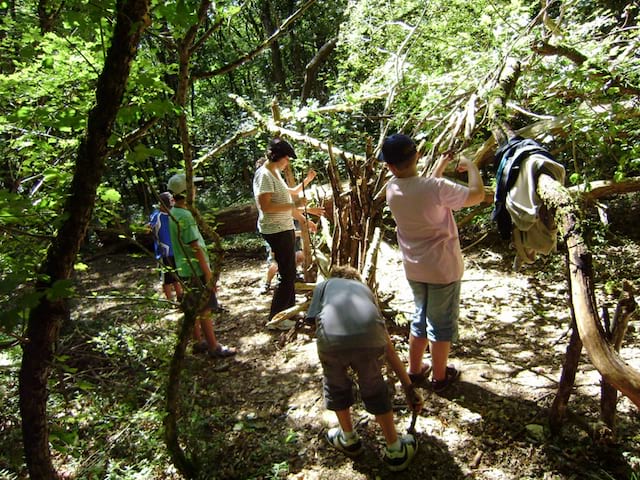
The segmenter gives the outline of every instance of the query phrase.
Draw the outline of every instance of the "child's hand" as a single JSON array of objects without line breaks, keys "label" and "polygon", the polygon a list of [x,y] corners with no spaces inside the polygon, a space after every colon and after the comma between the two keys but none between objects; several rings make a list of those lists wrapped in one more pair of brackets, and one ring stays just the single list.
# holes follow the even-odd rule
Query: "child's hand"
[{"label": "child's hand", "polygon": [[422,395],[416,390],[413,384],[412,384],[404,388],[408,407],[412,411],[419,413],[422,409],[424,402]]},{"label": "child's hand", "polygon": [[460,172],[464,172],[468,170],[470,165],[473,161],[469,159],[464,157],[461,157],[458,162],[456,169],[456,171]]}]

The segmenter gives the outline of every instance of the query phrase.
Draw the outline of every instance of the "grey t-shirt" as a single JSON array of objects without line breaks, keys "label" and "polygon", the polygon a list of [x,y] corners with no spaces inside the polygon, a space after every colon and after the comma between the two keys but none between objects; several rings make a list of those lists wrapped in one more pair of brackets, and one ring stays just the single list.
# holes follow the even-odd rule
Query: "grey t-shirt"
[{"label": "grey t-shirt", "polygon": [[315,286],[311,303],[306,317],[316,319],[316,335],[318,351],[325,352],[355,348],[369,348],[384,347],[387,342],[386,326],[370,289],[360,281],[341,278],[331,278]]}]

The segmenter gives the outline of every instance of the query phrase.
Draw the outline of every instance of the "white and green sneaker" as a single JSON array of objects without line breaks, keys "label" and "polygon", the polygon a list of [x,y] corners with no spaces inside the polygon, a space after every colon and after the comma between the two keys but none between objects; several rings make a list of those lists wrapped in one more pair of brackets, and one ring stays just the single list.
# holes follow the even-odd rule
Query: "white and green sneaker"
[{"label": "white and green sneaker", "polygon": [[413,436],[409,434],[400,437],[401,447],[398,451],[391,451],[386,448],[384,450],[384,460],[388,467],[392,471],[401,471],[406,469],[417,452],[418,447],[417,442]]},{"label": "white and green sneaker", "polygon": [[360,438],[357,434],[352,438],[346,441],[343,437],[341,427],[333,427],[326,434],[326,440],[331,446],[348,456],[353,458],[363,453],[364,449]]}]

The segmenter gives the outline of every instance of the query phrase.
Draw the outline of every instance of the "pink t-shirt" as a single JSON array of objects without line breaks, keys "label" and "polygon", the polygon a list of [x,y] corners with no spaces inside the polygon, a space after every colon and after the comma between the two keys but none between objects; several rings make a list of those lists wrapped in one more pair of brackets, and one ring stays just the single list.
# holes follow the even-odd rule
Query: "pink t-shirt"
[{"label": "pink t-shirt", "polygon": [[413,176],[408,178],[392,178],[387,184],[386,199],[397,225],[397,239],[402,252],[404,266],[407,279],[424,283],[447,284],[462,279],[463,264],[457,228],[452,212],[462,207],[468,196],[468,188],[443,178]]}]

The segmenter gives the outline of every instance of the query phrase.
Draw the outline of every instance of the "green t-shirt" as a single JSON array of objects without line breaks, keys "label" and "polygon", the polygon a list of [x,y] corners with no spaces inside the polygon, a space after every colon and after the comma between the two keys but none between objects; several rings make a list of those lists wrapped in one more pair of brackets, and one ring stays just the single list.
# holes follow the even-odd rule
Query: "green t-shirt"
[{"label": "green t-shirt", "polygon": [[183,278],[188,278],[194,276],[203,277],[203,272],[190,244],[196,240],[204,253],[208,265],[209,259],[205,242],[197,226],[195,219],[189,210],[179,207],[173,207],[170,212],[171,216],[171,220],[169,224],[171,240],[173,247],[178,275]]}]

